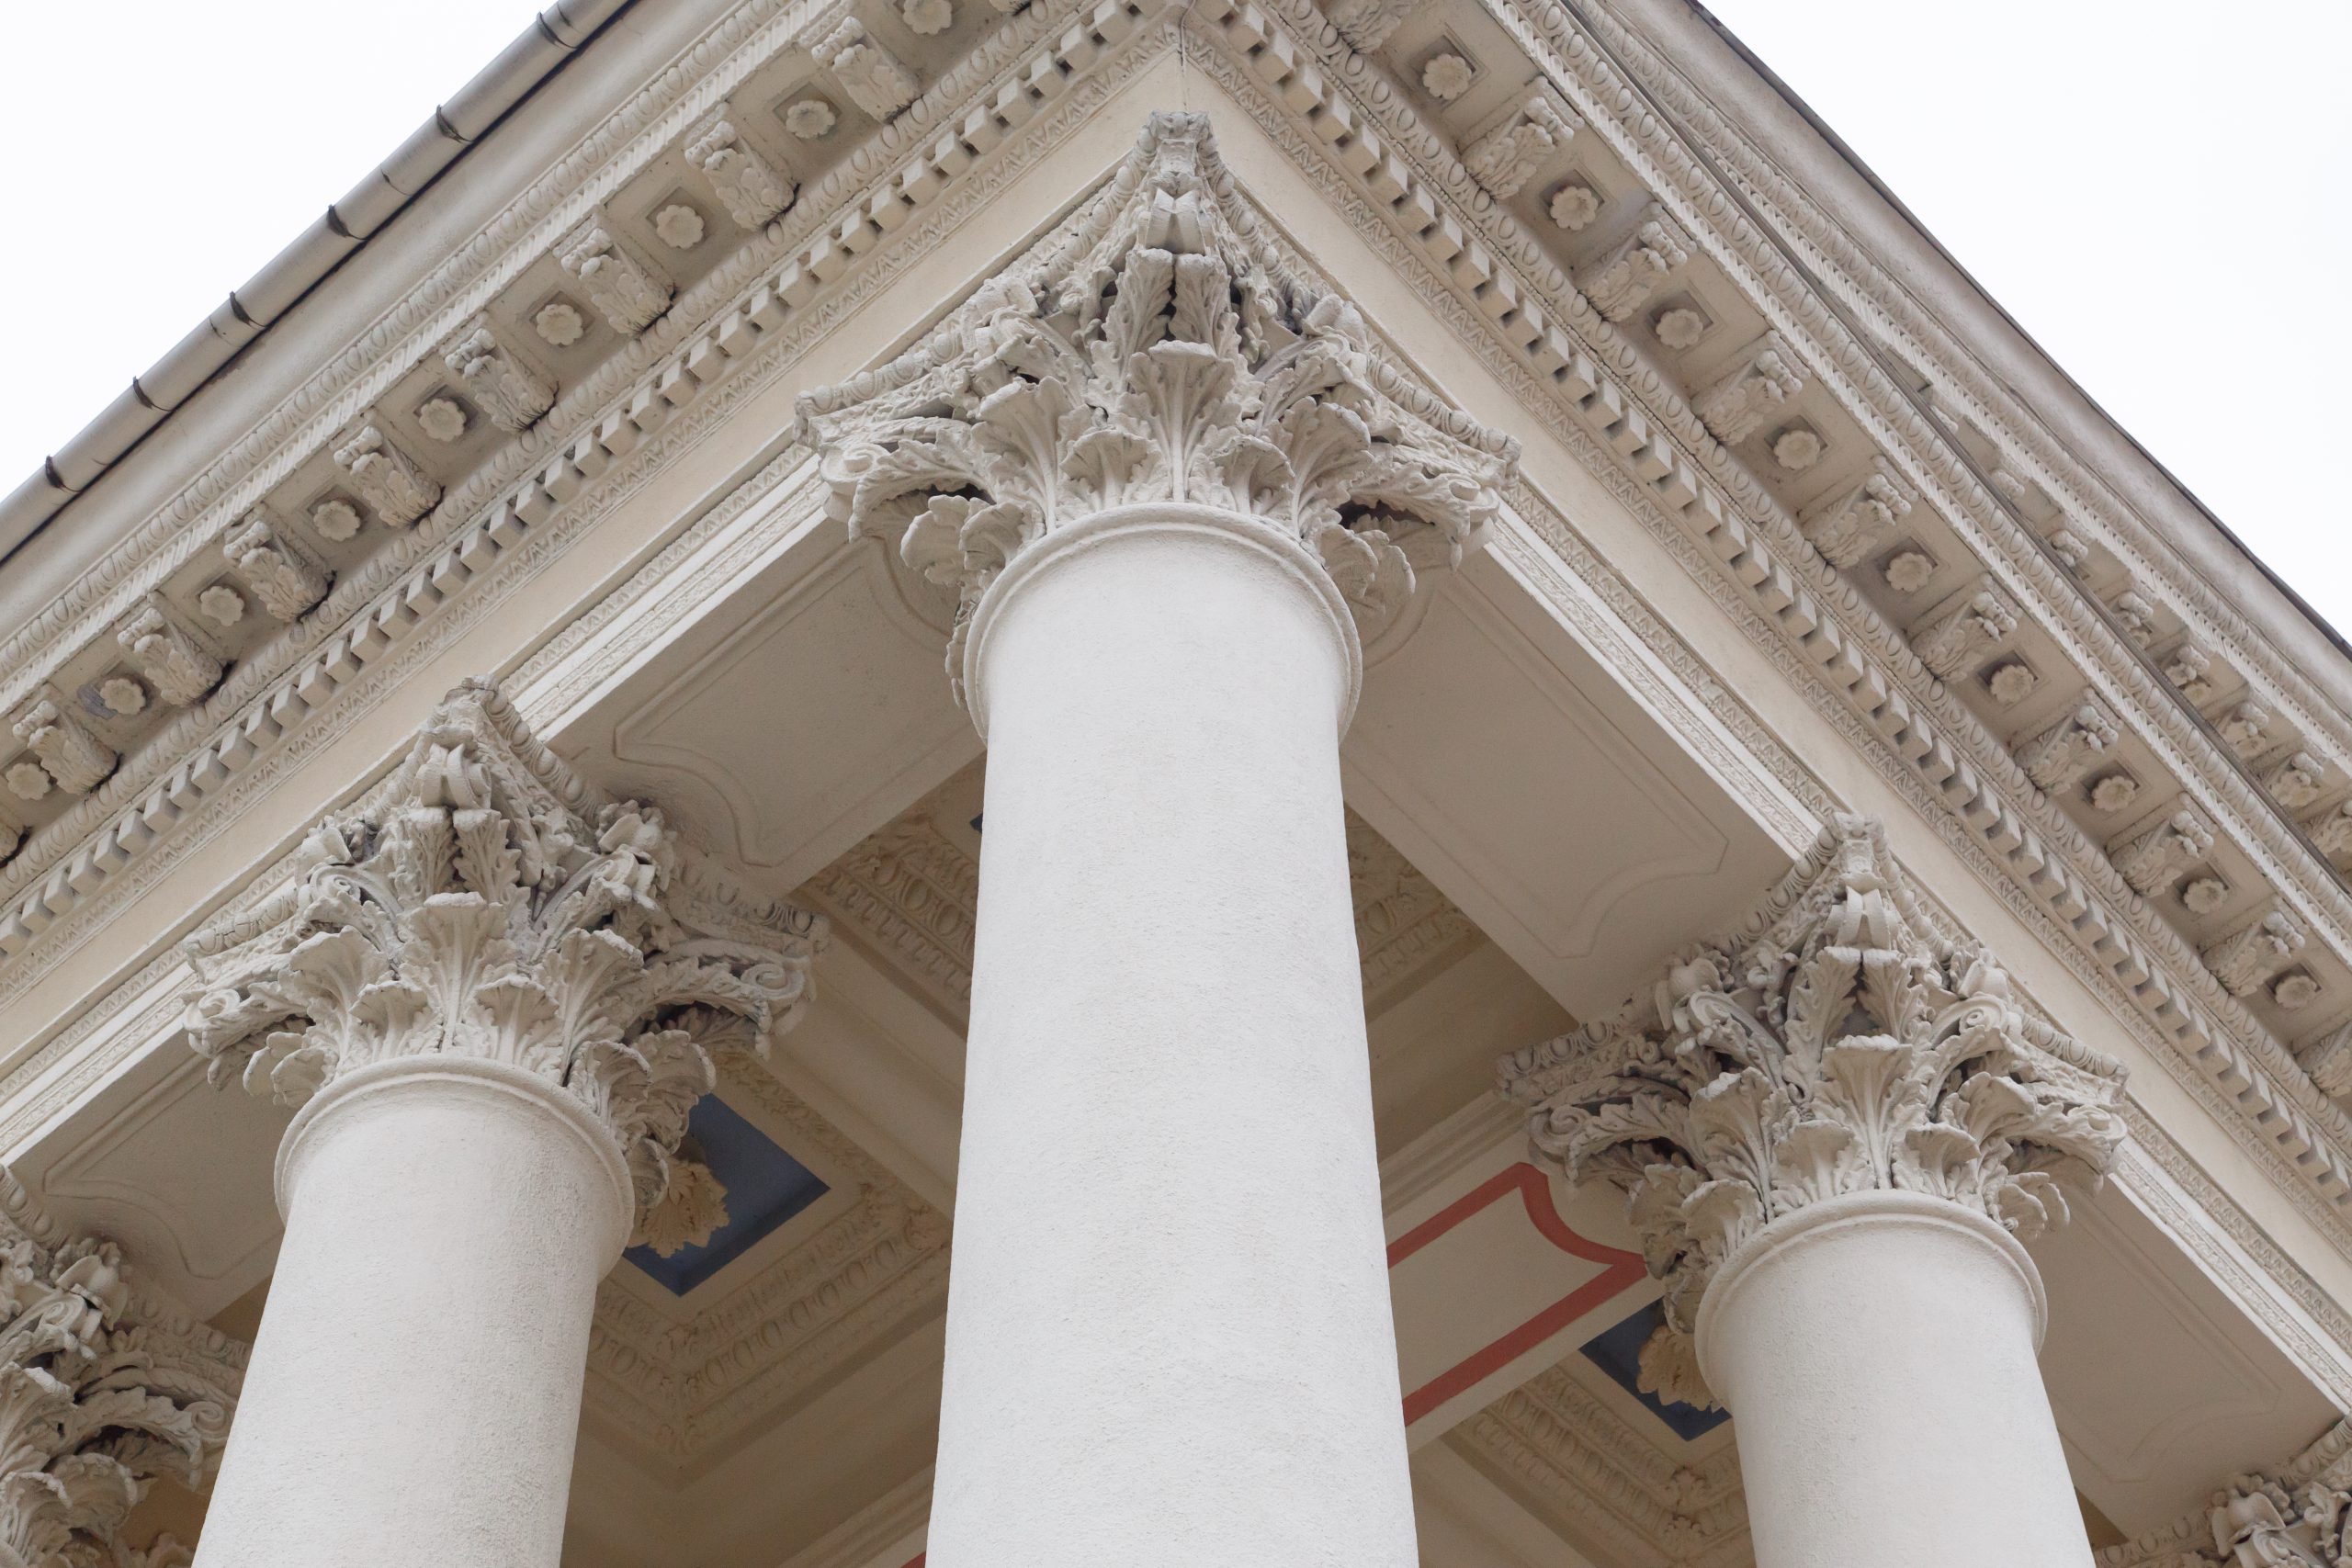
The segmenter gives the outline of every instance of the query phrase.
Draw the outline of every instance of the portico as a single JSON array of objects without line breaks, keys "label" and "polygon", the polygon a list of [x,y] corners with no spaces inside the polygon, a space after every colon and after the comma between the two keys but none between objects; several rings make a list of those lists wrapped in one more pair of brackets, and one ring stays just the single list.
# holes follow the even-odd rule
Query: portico
[{"label": "portico", "polygon": [[[777,6],[637,0],[544,83],[64,517],[114,515],[134,479],[175,496],[85,573],[53,525],[0,588],[60,578],[68,611],[17,630],[0,894],[0,1121],[17,1281],[6,1366],[38,1407],[0,1535],[25,1562],[759,1568],[1367,1562],[1434,1568],[2333,1562],[2341,1552],[2352,1351],[2346,1050],[2346,722],[2290,630],[2258,635],[2141,512],[2104,509],[2021,406],[2029,370],[1942,352],[1887,270],[1807,228],[1814,200],[1880,247],[1905,244],[1840,179],[1758,174],[1788,126],[1739,96],[1678,0],[1609,6]],[[203,417],[251,444],[185,472]]]}]

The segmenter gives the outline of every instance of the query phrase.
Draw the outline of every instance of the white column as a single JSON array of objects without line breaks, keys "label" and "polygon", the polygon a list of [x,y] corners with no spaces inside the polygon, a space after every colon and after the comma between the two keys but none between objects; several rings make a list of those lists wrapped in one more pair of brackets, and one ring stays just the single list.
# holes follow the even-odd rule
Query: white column
[{"label": "white column", "polygon": [[1531,1106],[1533,1145],[1574,1177],[1619,1186],[1665,1289],[1666,1325],[1642,1351],[1644,1384],[1664,1395],[1731,1412],[1758,1568],[2088,1568],[2089,1549],[2036,1359],[2046,1314],[2040,1279],[2021,1242],[2065,1219],[2064,1187],[2096,1188],[2120,1144],[2121,1068],[2024,1012],[2001,969],[1981,949],[1952,943],[1920,914],[1875,822],[1841,818],[1745,929],[1674,964],[1647,1023],[1598,1026],[1523,1052],[1502,1065],[1505,1089]]},{"label": "white column", "polygon": [[2084,1568],[2091,1555],[2036,1359],[2046,1316],[2039,1274],[2018,1242],[1987,1217],[1942,1198],[1874,1190],[1829,1199],[1768,1224],[1718,1270],[1698,1314],[1696,1352],[1706,1379],[1734,1415],[1752,1540],[1759,1568],[1801,1564],[1962,1568],[1990,1562],[2030,1568]]},{"label": "white column", "polygon": [[1411,591],[1414,568],[1458,555],[1493,508],[1510,450],[1388,369],[1351,310],[1295,278],[1233,191],[1201,117],[1158,115],[1103,196],[902,360],[803,401],[803,437],[822,449],[852,528],[893,527],[906,559],[962,595],[950,667],[989,745],[979,901],[938,1462],[928,1553],[933,1568],[1410,1567],[1416,1552],[1387,1277],[1338,757],[1362,667],[1358,626],[1378,626]]},{"label": "white column", "polygon": [[635,1205],[616,1141],[575,1098],[535,1075],[497,1061],[413,1055],[363,1067],[339,1079],[303,1107],[282,1144],[277,1179],[287,1227],[240,1414],[199,1544],[204,1568],[379,1564],[392,1559],[465,1568],[558,1562],[596,1286],[627,1241]]},{"label": "white column", "polygon": [[276,1189],[287,1224],[266,1306],[196,1561],[205,1568],[554,1568],[559,1561],[595,1292],[639,1219],[662,1200],[688,1110],[712,1082],[710,1049],[759,1044],[798,1009],[817,929],[808,916],[741,899],[675,843],[657,815],[629,803],[599,803],[486,686],[453,692],[370,810],[315,829],[292,883],[254,913],[220,921],[188,944],[203,985],[191,998],[187,1028],[213,1074],[300,1108],[278,1152]]},{"label": "white column", "polygon": [[1030,1568],[1038,1562],[1410,1564],[1413,1536],[1341,806],[1338,739],[1356,695],[1356,633],[1339,594],[1306,551],[1250,519],[1198,508],[1148,506],[1096,514],[1023,555],[983,602],[971,627],[968,692],[989,742],[986,812],[933,1556],[942,1568]]}]

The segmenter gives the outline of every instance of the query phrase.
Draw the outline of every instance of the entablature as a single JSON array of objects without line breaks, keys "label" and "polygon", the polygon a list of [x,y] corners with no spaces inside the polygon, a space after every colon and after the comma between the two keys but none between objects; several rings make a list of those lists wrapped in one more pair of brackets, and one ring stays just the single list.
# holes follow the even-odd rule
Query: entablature
[{"label": "entablature", "polygon": [[[1534,3],[1433,10],[1343,37],[1307,4],[956,4],[939,29],[891,6],[746,6],[632,107],[628,128],[549,175],[528,209],[329,373],[149,527],[167,543],[92,571],[62,613],[17,636],[8,706],[26,787],[0,807],[27,832],[0,874],[0,996],[20,995],[235,813],[390,682],[419,680],[466,617],[504,602],[718,421],[739,416],[904,266],[1057,147],[1109,96],[1182,50],[1182,79],[1239,107],[1482,363],[1708,591],[1729,620],[1876,765],[2230,1131],[2344,1247],[2352,1128],[2289,1054],[2318,1062],[2352,1007],[2352,910],[2326,855],[2351,754],[2324,699],[2128,534],[2129,522],[1985,405],[1917,395],[1965,371],[1825,303],[1756,225],[1753,189],[1716,182],[1673,127],[1628,109],[1666,86],[1625,74],[1639,39]],[[1589,547],[1539,494],[1523,494],[1496,558],[1525,577]],[[728,526],[804,468],[778,435],[726,503],[676,522]],[[1763,819],[1781,841],[1834,803],[1818,778],[1792,764]],[[526,668],[552,708],[583,700],[552,657]],[[560,656],[611,623],[534,633]]]}]

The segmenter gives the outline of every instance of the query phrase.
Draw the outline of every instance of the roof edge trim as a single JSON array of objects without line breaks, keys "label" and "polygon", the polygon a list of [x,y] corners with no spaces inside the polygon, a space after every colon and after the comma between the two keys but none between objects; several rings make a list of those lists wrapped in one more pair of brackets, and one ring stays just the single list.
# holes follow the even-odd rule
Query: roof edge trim
[{"label": "roof edge trim", "polygon": [[0,502],[0,562],[4,562],[124,458],[173,412],[234,362],[241,353],[411,204],[428,186],[558,71],[634,0],[556,0],[356,186],[224,300]]}]

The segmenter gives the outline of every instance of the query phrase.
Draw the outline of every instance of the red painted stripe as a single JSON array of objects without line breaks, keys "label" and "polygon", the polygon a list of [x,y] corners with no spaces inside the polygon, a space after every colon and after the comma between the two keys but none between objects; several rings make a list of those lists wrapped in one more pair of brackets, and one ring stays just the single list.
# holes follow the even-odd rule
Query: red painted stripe
[{"label": "red painted stripe", "polygon": [[1389,1267],[1396,1265],[1507,1194],[1518,1191],[1531,1223],[1546,1240],[1571,1256],[1605,1265],[1604,1271],[1524,1323],[1404,1397],[1403,1418],[1409,1424],[1532,1348],[1641,1279],[1646,1270],[1641,1256],[1595,1242],[1574,1231],[1554,1207],[1548,1178],[1533,1165],[1522,1161],[1504,1170],[1391,1244],[1388,1249]]}]

